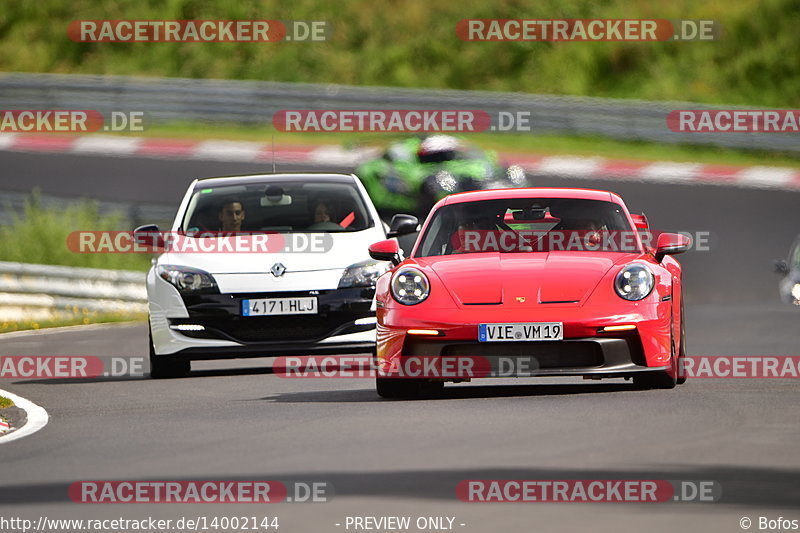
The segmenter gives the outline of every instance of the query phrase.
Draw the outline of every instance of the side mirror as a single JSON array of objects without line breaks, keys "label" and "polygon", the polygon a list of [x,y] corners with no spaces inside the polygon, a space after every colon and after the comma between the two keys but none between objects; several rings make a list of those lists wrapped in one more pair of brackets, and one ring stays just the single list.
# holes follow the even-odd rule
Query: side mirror
[{"label": "side mirror", "polygon": [[691,240],[687,235],[672,233],[661,233],[658,238],[655,254],[656,261],[661,262],[666,255],[674,255],[687,251],[691,245]]},{"label": "side mirror", "polygon": [[387,233],[387,237],[391,238],[415,232],[419,224],[418,218],[414,216],[405,214],[395,214],[391,221],[389,230]]},{"label": "side mirror", "polygon": [[371,258],[381,261],[390,261],[395,266],[399,264],[400,262],[399,246],[396,240],[390,239],[377,242],[369,246],[369,254]]},{"label": "side mirror", "polygon": [[151,246],[154,254],[165,249],[166,245],[163,235],[159,231],[158,225],[153,224],[139,226],[133,230],[133,238],[136,243],[145,246]]},{"label": "side mirror", "polygon": [[782,275],[787,275],[790,269],[786,260],[784,259],[776,259],[774,263],[775,272]]},{"label": "side mirror", "polygon": [[639,230],[645,230],[649,229],[649,223],[646,216],[643,212],[642,214],[631,214],[631,217],[634,223],[635,228]]}]

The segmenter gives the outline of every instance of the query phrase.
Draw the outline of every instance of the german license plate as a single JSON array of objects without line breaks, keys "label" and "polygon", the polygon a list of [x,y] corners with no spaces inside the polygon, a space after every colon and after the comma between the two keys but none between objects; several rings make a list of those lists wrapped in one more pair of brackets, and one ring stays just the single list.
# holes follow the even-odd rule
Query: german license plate
[{"label": "german license plate", "polygon": [[559,322],[543,322],[539,323],[513,323],[479,324],[479,342],[508,342],[531,341],[563,340],[563,323]]},{"label": "german license plate", "polygon": [[318,310],[318,303],[316,297],[304,297],[302,298],[278,298],[256,299],[246,299],[242,300],[242,316],[248,316],[290,315],[303,314],[317,314]]}]

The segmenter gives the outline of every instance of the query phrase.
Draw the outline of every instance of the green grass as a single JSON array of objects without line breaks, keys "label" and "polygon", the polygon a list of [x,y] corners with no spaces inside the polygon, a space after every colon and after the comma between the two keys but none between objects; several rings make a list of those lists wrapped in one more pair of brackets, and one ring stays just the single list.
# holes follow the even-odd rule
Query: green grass
[{"label": "green grass", "polygon": [[13,407],[14,405],[13,401],[7,398],[6,397],[0,396],[0,409],[8,408],[9,407]]},{"label": "green grass", "polygon": [[[283,2],[276,0],[117,0],[109,3],[92,0],[41,0],[0,3],[0,71],[51,72],[264,80],[361,85],[444,88],[688,101],[792,108],[800,106],[800,62],[796,61],[800,42],[800,6],[796,0],[607,0],[541,0],[536,2],[468,0],[453,2],[424,2],[417,0],[399,0],[391,2],[307,0]],[[456,36],[455,25],[465,18],[611,18],[714,19],[722,25],[721,40],[709,42],[463,42]],[[80,19],[265,19],[328,21],[333,28],[329,42],[236,43],[76,43],[67,38],[68,23]]]},{"label": "green grass", "polygon": [[49,320],[39,320],[10,321],[0,323],[0,334],[18,331],[29,330],[35,330],[47,328],[104,323],[139,321],[143,321],[147,320],[147,314],[118,314],[102,313],[84,312],[82,313],[76,313],[74,316]]},{"label": "green grass", "polygon": [[[760,165],[800,167],[800,154],[731,149],[708,146],[663,144],[657,143],[623,141],[599,137],[577,137],[554,135],[541,135],[478,133],[463,136],[468,140],[484,148],[501,152],[528,153],[534,155],[559,155],[600,156],[610,158],[645,160],[663,160],[736,165]],[[212,124],[173,123],[169,124],[154,125],[138,135],[149,137],[178,138],[201,140],[214,138],[269,143],[274,139],[276,144],[338,144],[347,147],[362,145],[383,146],[402,135],[395,134],[309,133],[291,133],[275,131],[271,126],[248,126],[233,124]]]},{"label": "green grass", "polygon": [[85,201],[79,204],[58,208],[42,207],[38,199],[38,195],[35,191],[26,201],[24,206],[5,206],[14,213],[11,224],[0,227],[0,260],[29,263],[112,269],[135,270],[149,270],[151,255],[145,254],[74,253],[67,247],[67,238],[72,231],[127,230],[124,217],[119,213],[101,214],[95,202]]}]

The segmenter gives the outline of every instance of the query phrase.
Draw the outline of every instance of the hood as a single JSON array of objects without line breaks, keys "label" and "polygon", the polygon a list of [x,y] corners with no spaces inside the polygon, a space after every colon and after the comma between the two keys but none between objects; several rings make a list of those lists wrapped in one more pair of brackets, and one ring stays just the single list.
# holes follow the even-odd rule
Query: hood
[{"label": "hood", "polygon": [[[368,246],[373,243],[385,238],[381,228],[374,227],[369,229],[353,233],[283,234],[273,241],[267,240],[266,252],[231,252],[227,251],[206,253],[178,252],[172,251],[162,254],[159,258],[159,263],[193,267],[214,274],[266,273],[275,263],[282,263],[288,272],[306,272],[326,270],[341,270],[352,264],[369,259]],[[198,239],[187,238],[197,245],[198,250],[214,245],[224,250],[219,239]],[[244,244],[242,249],[247,250],[253,249]],[[312,242],[313,235],[322,236]]]},{"label": "hood", "polygon": [[501,304],[516,300],[524,307],[550,303],[581,305],[612,267],[639,258],[640,254],[614,253],[550,252],[546,253],[514,254],[489,253],[434,257],[420,259],[420,264],[427,264],[436,274],[456,301],[462,305],[479,304]]}]

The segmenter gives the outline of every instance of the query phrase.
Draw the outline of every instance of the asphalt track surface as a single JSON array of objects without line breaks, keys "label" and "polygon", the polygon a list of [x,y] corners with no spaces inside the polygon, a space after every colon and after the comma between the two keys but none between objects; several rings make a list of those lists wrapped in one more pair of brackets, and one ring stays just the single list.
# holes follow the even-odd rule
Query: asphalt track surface
[{"label": "asphalt track surface", "polygon": [[[83,380],[0,380],[0,387],[30,399],[50,411],[51,423],[37,434],[0,447],[0,517],[59,518],[279,516],[280,531],[345,531],[346,516],[452,516],[457,531],[741,531],[739,519],[749,517],[757,531],[759,517],[800,519],[800,384],[799,380],[695,379],[672,391],[637,391],[622,380],[587,382],[572,378],[504,380],[447,386],[441,399],[395,402],[378,399],[370,379],[284,379],[272,373],[269,359],[194,363],[190,378],[156,381],[140,376]],[[771,260],[784,255],[800,227],[799,193],[711,186],[578,180],[536,176],[536,185],[605,188],[621,194],[631,210],[646,212],[655,230],[710,231],[710,251],[682,255],[687,293],[687,344],[691,355],[799,355],[800,345],[800,310],[780,305]],[[193,177],[269,170],[258,164],[0,153],[0,190],[26,190],[37,184],[45,193],[87,195],[102,199],[176,203]],[[234,480],[329,481],[336,493],[328,503],[257,505],[89,505],[72,503],[66,493],[70,484],[79,480]],[[464,479],[636,479],[715,480],[722,486],[722,498],[716,503],[603,504],[567,503],[468,504],[455,499],[455,485]],[[85,355],[145,358],[148,349],[144,324],[0,337],[0,355]],[[278,170],[313,170],[285,165]]]}]

